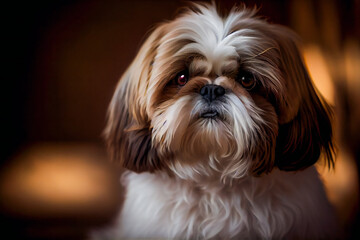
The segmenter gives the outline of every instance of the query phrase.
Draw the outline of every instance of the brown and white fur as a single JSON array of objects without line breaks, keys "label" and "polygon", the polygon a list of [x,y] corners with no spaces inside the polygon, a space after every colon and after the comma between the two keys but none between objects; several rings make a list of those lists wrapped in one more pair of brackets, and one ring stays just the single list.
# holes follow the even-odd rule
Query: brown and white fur
[{"label": "brown and white fur", "polygon": [[335,218],[314,165],[322,152],[329,165],[333,164],[332,154],[333,150],[330,108],[315,90],[300,54],[296,35],[285,27],[269,23],[254,16],[254,11],[243,7],[235,8],[225,16],[220,16],[213,4],[193,4],[174,20],[159,25],[151,34],[141,48],[137,56],[119,82],[110,105],[105,135],[111,157],[127,169],[121,180],[126,188],[125,202],[115,226],[94,234],[94,238],[146,238],[195,239],[279,239],[283,238],[314,239],[335,237],[336,232]]}]

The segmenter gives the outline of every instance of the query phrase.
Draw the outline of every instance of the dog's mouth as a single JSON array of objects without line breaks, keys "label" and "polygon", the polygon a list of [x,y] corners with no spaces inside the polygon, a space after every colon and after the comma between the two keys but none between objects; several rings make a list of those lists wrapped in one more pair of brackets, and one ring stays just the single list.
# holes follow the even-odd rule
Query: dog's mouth
[{"label": "dog's mouth", "polygon": [[218,111],[217,111],[213,109],[208,109],[210,110],[207,110],[202,113],[201,112],[201,116],[200,114],[201,118],[215,118],[219,116],[219,115]]}]

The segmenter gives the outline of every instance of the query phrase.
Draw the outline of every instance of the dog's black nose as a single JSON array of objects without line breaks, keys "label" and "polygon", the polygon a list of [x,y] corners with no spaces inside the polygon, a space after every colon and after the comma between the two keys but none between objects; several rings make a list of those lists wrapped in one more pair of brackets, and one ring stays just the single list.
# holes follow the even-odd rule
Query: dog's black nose
[{"label": "dog's black nose", "polygon": [[210,102],[214,100],[218,97],[223,96],[225,93],[225,89],[219,85],[209,84],[204,86],[200,89],[200,94],[206,99],[210,101]]}]

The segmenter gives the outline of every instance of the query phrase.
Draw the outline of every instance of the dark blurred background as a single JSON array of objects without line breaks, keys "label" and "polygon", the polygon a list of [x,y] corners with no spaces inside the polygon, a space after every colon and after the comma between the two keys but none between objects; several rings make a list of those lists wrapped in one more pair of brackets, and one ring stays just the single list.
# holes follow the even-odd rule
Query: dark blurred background
[{"label": "dark blurred background", "polygon": [[[26,1],[2,3],[2,27],[4,73],[3,78],[1,115],[3,120],[1,135],[0,209],[2,218],[7,224],[0,224],[15,236],[31,238],[83,238],[87,229],[105,224],[113,219],[121,200],[121,191],[117,180],[119,172],[117,168],[108,164],[101,136],[105,121],[107,107],[119,78],[134,57],[149,30],[157,23],[174,17],[177,9],[186,5],[185,1],[158,0],[154,1],[79,1],[56,1]],[[319,168],[324,177],[330,198],[335,205],[348,238],[356,237],[356,218],[359,187],[358,183],[359,141],[360,67],[359,43],[360,35],[360,0],[314,0],[262,1],[248,0],[243,2],[250,7],[258,6],[260,14],[271,22],[289,26],[301,36],[304,42],[305,58],[315,82],[319,89],[331,103],[335,105],[338,118],[337,129],[340,151],[337,169],[329,173]],[[222,9],[230,9],[237,1],[218,1]]]}]

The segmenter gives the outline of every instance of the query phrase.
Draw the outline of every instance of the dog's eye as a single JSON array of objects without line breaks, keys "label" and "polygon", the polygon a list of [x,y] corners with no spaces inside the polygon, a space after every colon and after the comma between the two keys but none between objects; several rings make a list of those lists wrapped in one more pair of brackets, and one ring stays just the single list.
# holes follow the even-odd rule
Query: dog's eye
[{"label": "dog's eye", "polygon": [[186,72],[179,72],[181,73],[177,74],[176,79],[175,77],[176,84],[180,86],[184,86],[188,81],[189,80],[188,73]]},{"label": "dog's eye", "polygon": [[243,71],[238,74],[237,80],[245,89],[250,90],[254,88],[256,84],[255,78],[252,73]]}]

